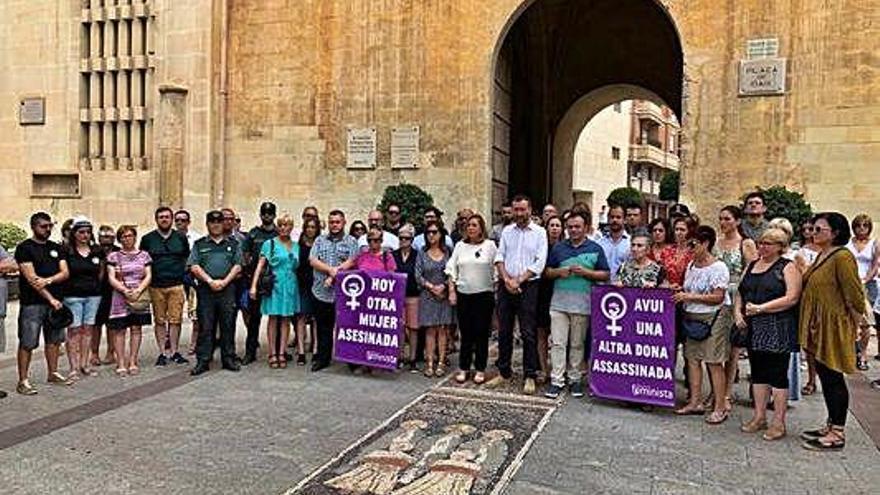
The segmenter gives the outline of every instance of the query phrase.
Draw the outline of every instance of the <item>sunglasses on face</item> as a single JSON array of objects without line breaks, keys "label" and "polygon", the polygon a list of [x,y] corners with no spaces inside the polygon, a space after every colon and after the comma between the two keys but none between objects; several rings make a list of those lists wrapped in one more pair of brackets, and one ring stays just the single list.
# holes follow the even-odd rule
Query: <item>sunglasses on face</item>
[{"label": "sunglasses on face", "polygon": [[390,215],[399,215],[400,213],[400,211],[393,210],[389,210],[388,213]]},{"label": "sunglasses on face", "polygon": [[427,233],[425,234],[430,235],[435,235],[439,234],[439,231],[437,230],[429,230],[425,232]]},{"label": "sunglasses on face", "polygon": [[409,236],[399,236],[399,240],[402,241],[412,241],[413,237]]}]

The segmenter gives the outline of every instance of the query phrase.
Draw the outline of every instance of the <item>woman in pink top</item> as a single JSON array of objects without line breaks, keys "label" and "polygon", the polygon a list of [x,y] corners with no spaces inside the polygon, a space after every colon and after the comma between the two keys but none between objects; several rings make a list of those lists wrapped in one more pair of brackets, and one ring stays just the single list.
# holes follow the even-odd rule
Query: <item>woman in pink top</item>
[{"label": "woman in pink top", "polygon": [[[116,374],[120,376],[139,374],[138,355],[142,337],[141,327],[151,324],[149,299],[143,296],[151,281],[151,256],[146,252],[136,248],[137,232],[134,226],[124,225],[117,230],[117,238],[123,248],[119,251],[110,253],[107,258],[108,280],[114,291],[112,297],[108,325],[108,330],[113,334],[117,365]],[[129,353],[125,353],[126,332],[130,330]]]},{"label": "woman in pink top", "polygon": [[383,234],[381,229],[377,227],[371,227],[367,234],[367,240],[368,244],[367,249],[360,252],[355,261],[355,269],[371,272],[395,272],[397,267],[394,258],[390,252],[383,250],[382,245]]}]

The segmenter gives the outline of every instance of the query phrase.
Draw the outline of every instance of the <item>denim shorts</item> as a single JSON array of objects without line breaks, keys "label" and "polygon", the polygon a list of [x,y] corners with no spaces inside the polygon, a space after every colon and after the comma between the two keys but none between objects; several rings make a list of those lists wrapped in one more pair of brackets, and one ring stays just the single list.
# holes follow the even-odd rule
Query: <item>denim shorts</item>
[{"label": "denim shorts", "polygon": [[39,345],[41,331],[46,344],[59,344],[64,342],[66,333],[64,329],[52,329],[46,325],[47,318],[51,309],[49,305],[39,304],[23,305],[19,308],[18,325],[19,349],[30,351],[36,349]]},{"label": "denim shorts", "polygon": [[100,305],[101,296],[93,296],[91,297],[64,297],[63,304],[70,309],[73,315],[73,321],[70,328],[78,328],[84,325],[91,326],[95,324],[98,310]]}]

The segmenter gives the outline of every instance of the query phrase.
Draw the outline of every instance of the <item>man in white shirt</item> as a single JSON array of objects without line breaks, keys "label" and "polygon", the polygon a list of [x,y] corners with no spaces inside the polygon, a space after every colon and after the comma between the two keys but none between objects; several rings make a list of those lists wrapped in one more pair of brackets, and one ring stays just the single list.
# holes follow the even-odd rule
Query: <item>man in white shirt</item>
[{"label": "man in white shirt", "polygon": [[[372,210],[368,215],[367,221],[368,225],[368,229],[374,227],[383,231],[382,249],[393,251],[399,249],[399,240],[397,236],[390,232],[381,229],[384,218],[381,211],[377,210]],[[358,241],[358,249],[367,247],[367,235],[362,235]]]},{"label": "man in white shirt", "polygon": [[611,279],[612,283],[617,280],[617,270],[629,256],[630,246],[630,235],[625,231],[624,214],[624,207],[617,205],[611,205],[608,211],[608,233],[601,236],[596,241],[603,249],[610,269]]},{"label": "man in white shirt", "polygon": [[512,376],[513,331],[515,318],[519,320],[519,325],[523,347],[523,362],[525,382],[523,390],[526,394],[535,394],[538,361],[536,323],[538,280],[545,267],[548,245],[546,233],[543,228],[531,222],[531,202],[526,196],[516,196],[512,202],[514,223],[502,229],[499,248],[495,258],[495,264],[502,285],[498,292],[499,354],[496,364],[500,374],[487,383],[487,387],[493,388],[505,384]]}]

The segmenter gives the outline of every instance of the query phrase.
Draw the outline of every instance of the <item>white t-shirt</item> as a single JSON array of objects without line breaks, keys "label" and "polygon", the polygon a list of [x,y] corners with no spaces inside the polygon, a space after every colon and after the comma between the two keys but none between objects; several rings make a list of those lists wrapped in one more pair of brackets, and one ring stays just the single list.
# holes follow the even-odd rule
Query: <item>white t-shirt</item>
[{"label": "white t-shirt", "polygon": [[464,242],[457,243],[447,263],[445,272],[456,285],[458,291],[465,294],[474,294],[482,292],[493,291],[496,275],[493,261],[497,251],[495,244],[492,240],[487,239],[478,245]]},{"label": "white t-shirt", "polygon": [[727,305],[731,305],[730,296],[727,289],[729,284],[729,270],[724,262],[717,260],[709,266],[703,267],[698,267],[692,263],[688,266],[685,276],[683,287],[684,292],[703,294],[709,294],[717,289],[724,289],[724,300],[721,304],[713,305],[709,305],[702,303],[689,302],[684,304],[684,311],[692,313],[712,313],[718,310],[722,304]]},{"label": "white t-shirt", "polygon": [[[383,236],[382,245],[383,249],[393,251],[399,249],[399,241],[398,237],[391,233],[383,230]],[[361,236],[358,240],[358,248],[367,247],[369,231],[367,234]]]}]

